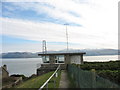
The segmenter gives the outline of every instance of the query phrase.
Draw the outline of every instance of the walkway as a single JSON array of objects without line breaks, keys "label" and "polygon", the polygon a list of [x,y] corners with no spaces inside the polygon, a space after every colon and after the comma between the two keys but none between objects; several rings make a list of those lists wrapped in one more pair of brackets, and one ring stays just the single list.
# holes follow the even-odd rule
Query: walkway
[{"label": "walkway", "polygon": [[67,73],[64,69],[61,73],[61,78],[59,88],[69,88],[69,82],[68,78]]}]

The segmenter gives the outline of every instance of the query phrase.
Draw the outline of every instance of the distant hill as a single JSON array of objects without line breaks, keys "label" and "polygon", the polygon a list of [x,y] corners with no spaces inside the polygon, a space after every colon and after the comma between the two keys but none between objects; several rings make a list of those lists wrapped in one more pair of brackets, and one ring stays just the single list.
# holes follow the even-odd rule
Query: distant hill
[{"label": "distant hill", "polygon": [[[77,52],[86,52],[86,56],[92,56],[105,55],[116,55],[120,54],[120,51],[116,50],[118,49],[79,49],[81,50],[77,49],[78,50],[74,49],[70,49],[69,51],[70,53]],[[48,53],[52,52],[53,53],[61,53],[66,52],[66,50],[63,50],[59,51],[49,51]],[[119,52],[119,53],[118,54],[118,52]]]},{"label": "distant hill", "polygon": [[88,56],[92,56],[105,55],[118,55],[118,53],[119,55],[118,50],[114,49],[84,49],[82,50],[77,50],[77,52],[86,52],[87,57]]},{"label": "distant hill", "polygon": [[2,53],[0,56],[0,57],[5,58],[38,58],[38,54],[36,53],[24,52],[12,52],[10,53]]},{"label": "distant hill", "polygon": [[[76,49],[78,50],[70,49],[69,51],[70,53],[77,52],[86,52],[86,56],[92,56],[105,55],[116,55],[120,54],[120,50],[118,54],[118,50],[114,49],[84,49],[80,50]],[[38,53],[42,53],[40,52],[35,53],[27,52],[12,52],[10,53],[2,53],[0,56],[0,57],[5,58],[38,58],[41,56],[38,56]],[[67,51],[65,50],[62,50],[58,51],[49,51],[46,53],[64,53]]]}]

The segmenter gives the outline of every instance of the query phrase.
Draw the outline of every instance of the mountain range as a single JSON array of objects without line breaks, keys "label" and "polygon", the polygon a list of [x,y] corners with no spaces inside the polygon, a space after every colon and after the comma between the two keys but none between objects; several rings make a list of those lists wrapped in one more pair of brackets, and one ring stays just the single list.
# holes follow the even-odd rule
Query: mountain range
[{"label": "mountain range", "polygon": [[[73,49],[71,49],[70,48],[69,53],[78,52],[86,52],[86,56],[92,56],[107,55],[118,55],[119,54],[120,56],[120,50],[114,49],[75,49],[77,50]],[[38,58],[41,56],[38,56],[38,53],[43,53],[41,52],[32,53],[30,52],[7,52],[9,53],[4,53],[0,54],[0,57],[3,58]],[[47,53],[64,53],[67,51],[65,50],[62,50],[58,51],[47,51]]]}]

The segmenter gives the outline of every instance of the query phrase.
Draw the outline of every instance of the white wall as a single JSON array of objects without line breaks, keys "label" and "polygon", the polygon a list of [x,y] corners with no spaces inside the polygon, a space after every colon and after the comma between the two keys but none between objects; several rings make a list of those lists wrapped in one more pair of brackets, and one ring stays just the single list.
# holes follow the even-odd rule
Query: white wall
[{"label": "white wall", "polygon": [[70,56],[70,59],[71,63],[80,64],[81,64],[81,56],[79,55],[73,55],[75,56]]}]

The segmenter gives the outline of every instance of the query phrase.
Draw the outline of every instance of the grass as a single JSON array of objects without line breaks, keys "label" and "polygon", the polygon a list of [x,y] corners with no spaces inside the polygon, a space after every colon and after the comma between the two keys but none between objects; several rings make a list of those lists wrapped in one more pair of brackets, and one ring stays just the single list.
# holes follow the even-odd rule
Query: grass
[{"label": "grass", "polygon": [[[52,78],[49,83],[48,86],[48,88],[55,88],[59,88],[59,85],[61,77],[61,71],[58,72],[58,77]],[[54,80],[56,82],[55,87],[54,86]]]},{"label": "grass", "polygon": [[[43,75],[36,77],[26,81],[15,87],[16,88],[40,88],[40,86],[42,86],[45,82],[53,73],[54,72],[50,72],[48,73],[47,73]],[[54,79],[55,79],[57,83],[56,86],[57,89],[59,87],[60,75],[61,77],[60,73],[61,74],[60,70],[58,73],[58,77],[52,78],[49,83],[48,86],[48,88],[54,88],[54,83],[53,85],[54,81],[53,83]]]}]

